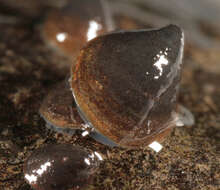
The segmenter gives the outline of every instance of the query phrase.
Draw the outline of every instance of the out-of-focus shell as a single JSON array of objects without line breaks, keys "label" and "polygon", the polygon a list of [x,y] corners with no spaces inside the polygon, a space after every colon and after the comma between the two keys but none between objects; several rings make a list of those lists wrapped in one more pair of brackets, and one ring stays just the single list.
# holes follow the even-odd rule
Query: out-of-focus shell
[{"label": "out-of-focus shell", "polygon": [[105,0],[71,0],[67,5],[60,9],[54,10],[49,13],[43,27],[42,33],[45,40],[54,47],[58,47],[64,53],[71,56],[76,56],[85,43],[95,37],[108,31],[112,29],[111,24],[111,17],[107,13],[109,10],[104,9],[108,6],[105,6],[106,3]]}]

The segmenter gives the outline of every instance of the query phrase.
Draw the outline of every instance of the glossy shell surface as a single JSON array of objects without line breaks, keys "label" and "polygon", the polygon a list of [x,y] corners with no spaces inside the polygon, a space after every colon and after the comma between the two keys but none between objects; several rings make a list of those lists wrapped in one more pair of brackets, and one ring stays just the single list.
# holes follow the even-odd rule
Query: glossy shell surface
[{"label": "glossy shell surface", "polygon": [[80,116],[79,115],[71,92],[69,84],[67,81],[63,81],[55,86],[52,90],[49,91],[47,96],[44,99],[40,108],[39,112],[42,117],[46,120],[48,125],[50,125],[49,127],[68,129],[80,129],[84,123]]},{"label": "glossy shell surface", "polygon": [[83,189],[92,182],[92,179],[99,164],[99,161],[93,153],[89,153],[82,148],[78,146],[74,146],[69,144],[63,144],[59,145],[48,145],[42,148],[35,150],[32,154],[26,161],[24,165],[24,178],[34,189],[39,190],[74,190]]},{"label": "glossy shell surface", "polygon": [[174,25],[170,25],[160,29],[148,30],[120,31],[98,37],[87,44],[82,50],[75,69],[73,67],[71,85],[75,100],[80,111],[86,119],[88,124],[92,125],[98,132],[110,139],[120,146],[133,148],[147,145],[157,138],[160,138],[175,125],[172,116],[176,109],[177,96],[181,72],[181,67],[184,42],[184,38],[182,30],[178,27]]},{"label": "glossy shell surface", "polygon": [[108,19],[103,8],[103,4],[106,3],[104,0],[70,0],[66,6],[61,9],[58,9],[50,12],[43,26],[43,36],[46,41],[54,47],[57,47],[62,50],[62,52],[71,56],[76,56],[85,43],[98,35],[102,34],[109,30],[106,23]]}]

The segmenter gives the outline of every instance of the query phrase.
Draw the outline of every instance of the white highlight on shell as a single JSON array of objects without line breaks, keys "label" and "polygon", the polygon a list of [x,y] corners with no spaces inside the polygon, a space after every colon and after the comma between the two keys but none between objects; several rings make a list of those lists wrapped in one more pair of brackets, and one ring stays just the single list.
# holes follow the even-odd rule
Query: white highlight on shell
[{"label": "white highlight on shell", "polygon": [[159,79],[160,75],[161,77],[163,73],[163,70],[162,65],[168,65],[169,63],[168,59],[166,58],[167,52],[167,48],[166,51],[163,53],[162,51],[158,52],[160,53],[156,55],[155,59],[159,59],[153,64],[159,71],[159,75],[155,76],[154,75],[154,79]]},{"label": "white highlight on shell", "polygon": [[46,162],[40,166],[40,168],[36,170],[33,170],[33,173],[36,173],[36,175],[32,174],[33,175],[25,174],[25,179],[27,179],[27,180],[30,184],[32,183],[36,183],[38,178],[38,174],[40,177],[44,172],[48,170],[48,169],[51,165],[51,162],[47,161],[49,162]]},{"label": "white highlight on shell", "polygon": [[87,158],[85,158],[84,161],[87,165],[91,165],[90,160]]},{"label": "white highlight on shell", "polygon": [[163,147],[161,144],[156,141],[153,142],[149,145],[148,146],[156,152],[162,151],[161,150]]},{"label": "white highlight on shell", "polygon": [[94,153],[98,158],[98,159],[102,161],[103,159],[101,155],[97,152],[94,152]]},{"label": "white highlight on shell", "polygon": [[87,136],[89,133],[88,131],[84,131],[82,134],[83,137]]},{"label": "white highlight on shell", "polygon": [[25,176],[25,178],[30,184],[35,183],[36,183],[37,179],[37,176],[36,176],[32,174],[33,175],[25,174],[24,178]]},{"label": "white highlight on shell", "polygon": [[81,135],[84,137],[90,134],[91,133],[87,130],[92,128],[91,127],[88,123],[84,124],[81,125],[83,130],[84,130]]},{"label": "white highlight on shell", "polygon": [[89,41],[96,37],[97,36],[97,32],[102,29],[102,25],[97,22],[93,20],[94,21],[90,21],[89,24],[89,28],[87,34],[87,40]]},{"label": "white highlight on shell", "polygon": [[95,159],[95,155],[97,159],[98,157],[98,160],[102,161],[103,159],[101,155],[97,152],[95,150],[95,152],[89,155],[89,159],[90,157],[93,161]]},{"label": "white highlight on shell", "polygon": [[57,41],[61,43],[65,41],[67,38],[67,33],[58,33],[56,36]]},{"label": "white highlight on shell", "polygon": [[[51,163],[49,162],[44,163],[46,164],[41,165],[40,169],[36,170],[36,172],[38,175],[42,175],[46,170],[47,172],[47,168],[51,166]],[[35,170],[32,171],[35,172]]]}]

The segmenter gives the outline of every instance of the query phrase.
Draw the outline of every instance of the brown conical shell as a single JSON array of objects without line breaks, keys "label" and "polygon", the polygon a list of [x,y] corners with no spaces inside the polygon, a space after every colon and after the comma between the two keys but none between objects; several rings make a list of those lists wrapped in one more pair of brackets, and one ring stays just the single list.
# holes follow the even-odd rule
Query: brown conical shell
[{"label": "brown conical shell", "polygon": [[90,124],[99,132],[119,145],[125,147],[139,147],[149,144],[166,130],[174,125],[172,116],[172,112],[176,110],[176,100],[180,77],[183,49],[183,33],[181,29],[174,25],[170,25],[160,29],[151,30],[121,31],[98,37],[87,44],[81,51],[76,68],[72,70],[72,79],[71,84],[74,97],[79,109],[83,114],[89,124]]}]

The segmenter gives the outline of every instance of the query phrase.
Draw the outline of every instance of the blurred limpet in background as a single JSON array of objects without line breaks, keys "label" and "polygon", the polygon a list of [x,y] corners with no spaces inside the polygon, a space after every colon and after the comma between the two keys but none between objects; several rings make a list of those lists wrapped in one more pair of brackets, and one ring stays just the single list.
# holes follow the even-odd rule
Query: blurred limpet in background
[{"label": "blurred limpet in background", "polygon": [[48,12],[42,27],[42,35],[46,42],[47,42],[53,47],[62,51],[64,54],[75,57],[79,53],[80,49],[84,46],[86,42],[92,39],[101,34],[114,30],[114,23],[112,19],[111,11],[108,4],[107,0],[72,0],[67,3],[64,7]]}]

